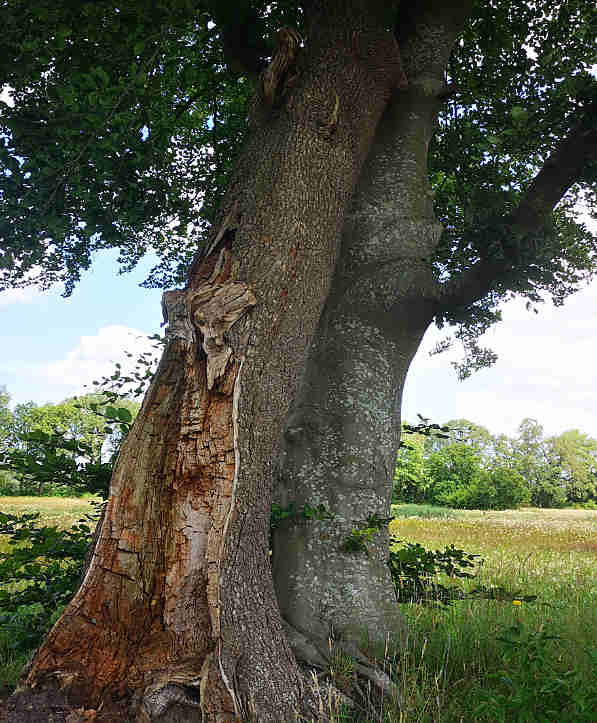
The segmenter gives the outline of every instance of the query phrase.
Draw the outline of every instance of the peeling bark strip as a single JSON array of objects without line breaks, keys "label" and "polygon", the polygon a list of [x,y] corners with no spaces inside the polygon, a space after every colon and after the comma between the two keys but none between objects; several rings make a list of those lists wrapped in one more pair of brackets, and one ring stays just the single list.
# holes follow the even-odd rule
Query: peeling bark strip
[{"label": "peeling bark strip", "polygon": [[210,255],[195,258],[186,288],[164,294],[169,340],[154,380],[120,455],[111,484],[111,493],[99,541],[84,583],[40,649],[25,683],[28,690],[61,687],[73,706],[96,712],[96,721],[152,721],[180,723],[197,719],[199,702],[204,723],[254,719],[262,723],[290,722],[303,706],[302,680],[284,633],[272,582],[267,541],[272,489],[272,465],[282,428],[330,283],[342,221],[380,116],[403,75],[396,40],[387,29],[386,3],[381,0],[329,0],[307,4],[308,45],[299,52],[296,79],[251,128],[222,206]]}]

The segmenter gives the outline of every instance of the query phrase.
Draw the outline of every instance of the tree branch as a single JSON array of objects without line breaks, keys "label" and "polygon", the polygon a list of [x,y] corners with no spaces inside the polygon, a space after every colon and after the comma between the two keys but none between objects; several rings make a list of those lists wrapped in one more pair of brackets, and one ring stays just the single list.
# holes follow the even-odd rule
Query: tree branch
[{"label": "tree branch", "polygon": [[520,243],[515,244],[505,237],[503,244],[504,255],[499,258],[482,259],[470,269],[457,275],[440,286],[440,293],[437,300],[439,306],[465,306],[479,300],[488,293],[502,276],[512,271],[521,257],[533,254],[537,249],[533,246],[534,236],[544,228],[555,206],[571,186],[582,178],[590,164],[597,161],[597,126],[594,121],[597,114],[597,104],[590,104],[583,119],[561,142],[545,163],[526,190],[517,208],[508,216],[504,218],[504,224],[509,230],[509,238],[515,237]]},{"label": "tree branch", "polygon": [[[445,28],[456,29],[460,32],[473,7],[473,0],[403,0],[399,6],[397,20],[394,30],[400,49],[407,48],[409,44],[417,35],[417,27],[428,25],[432,27],[442,26]],[[411,62],[420,63],[429,60],[426,55],[422,58],[411,57]],[[409,55],[406,51],[403,55]],[[413,51],[413,56],[417,55]]]},{"label": "tree branch", "polygon": [[253,84],[266,65],[266,59],[271,53],[271,48],[261,36],[256,40],[249,32],[246,25],[237,24],[222,27],[222,40],[225,59],[231,71],[246,76]]},{"label": "tree branch", "polygon": [[255,82],[266,63],[266,58],[271,55],[272,48],[265,38],[264,22],[254,7],[249,2],[241,2],[232,4],[217,0],[209,3],[211,13],[217,28],[220,32],[224,56],[229,69],[233,72],[247,77],[251,82]]}]

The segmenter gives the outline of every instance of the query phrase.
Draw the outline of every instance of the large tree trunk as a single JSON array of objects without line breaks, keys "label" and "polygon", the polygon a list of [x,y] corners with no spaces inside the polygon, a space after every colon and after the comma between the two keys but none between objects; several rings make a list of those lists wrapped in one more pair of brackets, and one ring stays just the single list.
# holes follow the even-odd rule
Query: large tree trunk
[{"label": "large tree trunk", "polygon": [[[285,427],[278,472],[277,501],[283,508],[293,505],[299,514],[286,518],[275,531],[273,563],[275,585],[283,617],[298,634],[296,652],[306,658],[326,657],[330,637],[343,649],[369,659],[399,645],[404,630],[388,566],[388,524],[379,521],[389,517],[396,452],[399,440],[401,396],[408,367],[435,312],[436,285],[429,262],[442,231],[434,215],[427,166],[428,148],[445,88],[444,71],[451,48],[466,13],[466,2],[453,7],[430,0],[401,9],[399,42],[409,82],[407,89],[395,94],[381,120],[372,150],[363,170],[344,225],[339,262],[298,393]],[[321,515],[308,519],[300,514],[306,507],[323,507],[334,519]],[[378,528],[374,535],[362,533]]]},{"label": "large tree trunk", "polygon": [[120,454],[111,487],[111,494],[96,551],[82,586],[38,652],[21,691],[18,720],[28,720],[27,694],[60,689],[70,705],[82,708],[81,720],[197,721],[200,707],[205,722],[254,718],[260,721],[290,721],[301,706],[301,680],[282,628],[270,573],[267,539],[272,483],[272,458],[329,285],[344,215],[382,112],[392,92],[403,79],[395,37],[384,27],[384,3],[367,0],[337,0],[310,4],[311,24],[307,47],[300,51],[291,86],[268,81],[267,93],[257,98],[250,135],[226,197],[210,253],[194,262],[187,289],[165,293],[164,304],[168,319],[168,344],[147,397]]}]

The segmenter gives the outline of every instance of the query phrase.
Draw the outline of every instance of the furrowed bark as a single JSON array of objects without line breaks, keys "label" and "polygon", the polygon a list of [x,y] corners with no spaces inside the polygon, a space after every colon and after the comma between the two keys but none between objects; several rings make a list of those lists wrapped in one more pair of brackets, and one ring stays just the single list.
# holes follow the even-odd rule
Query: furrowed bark
[{"label": "furrowed bark", "polygon": [[93,559],[81,588],[40,649],[12,707],[15,721],[35,720],[27,705],[27,695],[65,700],[80,720],[223,721],[231,720],[290,721],[301,707],[301,679],[284,635],[272,584],[267,540],[272,484],[272,458],[329,285],[342,221],[378,121],[392,91],[403,79],[395,38],[383,28],[383,2],[337,1],[311,4],[309,45],[301,52],[291,87],[281,77],[272,106],[254,108],[252,131],[231,182],[209,254],[195,259],[186,289],[165,293],[164,306],[168,322],[168,343],[156,375],[131,432],[122,449],[112,481],[110,499]]},{"label": "furrowed bark", "polygon": [[[466,4],[448,8],[444,3],[430,2],[401,7],[399,40],[409,86],[394,95],[380,123],[345,222],[339,261],[299,390],[286,424],[279,464],[277,498],[283,508],[293,503],[299,515],[284,520],[275,532],[273,569],[276,588],[283,618],[325,656],[329,637],[344,649],[368,654],[370,660],[399,645],[405,633],[387,564],[388,554],[387,524],[381,524],[362,549],[350,551],[351,532],[376,526],[371,519],[389,518],[395,456],[399,440],[401,392],[408,367],[433,316],[434,283],[428,260],[440,237],[441,228],[434,216],[427,167],[427,151],[444,87],[444,67],[456,35],[466,17]],[[300,512],[305,506],[324,507],[334,519],[301,519]]]}]

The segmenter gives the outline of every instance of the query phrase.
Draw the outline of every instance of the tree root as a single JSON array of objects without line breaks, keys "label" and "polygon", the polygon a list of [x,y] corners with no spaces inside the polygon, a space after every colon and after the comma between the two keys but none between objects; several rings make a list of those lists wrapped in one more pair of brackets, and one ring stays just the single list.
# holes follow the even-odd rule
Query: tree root
[{"label": "tree root", "polygon": [[[383,698],[389,698],[398,709],[402,710],[402,702],[400,693],[398,688],[391,678],[362,653],[355,643],[348,640],[330,638],[326,641],[321,641],[308,637],[283,620],[284,629],[289,643],[297,659],[301,662],[329,673],[335,656],[342,654],[350,659],[354,672],[372,683],[374,687]],[[334,694],[341,704],[359,708],[354,700],[332,686]],[[352,686],[364,700],[365,695],[355,679]],[[319,685],[318,676],[313,672],[315,686]]]}]

